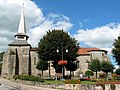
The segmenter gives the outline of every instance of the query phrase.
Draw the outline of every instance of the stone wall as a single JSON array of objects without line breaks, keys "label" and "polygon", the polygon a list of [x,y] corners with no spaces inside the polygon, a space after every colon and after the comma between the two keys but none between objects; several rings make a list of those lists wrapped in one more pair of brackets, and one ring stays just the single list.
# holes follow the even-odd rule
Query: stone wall
[{"label": "stone wall", "polygon": [[89,84],[91,85],[87,84],[89,85],[85,84],[59,84],[61,85],[57,84],[51,84],[47,85],[49,84],[44,84],[30,81],[18,80],[14,81],[16,80],[11,80],[14,82],[25,84],[39,87],[52,88],[56,89],[71,90],[120,90],[120,84],[107,84],[103,85],[105,84],[101,85],[98,85],[92,84],[93,85]]}]

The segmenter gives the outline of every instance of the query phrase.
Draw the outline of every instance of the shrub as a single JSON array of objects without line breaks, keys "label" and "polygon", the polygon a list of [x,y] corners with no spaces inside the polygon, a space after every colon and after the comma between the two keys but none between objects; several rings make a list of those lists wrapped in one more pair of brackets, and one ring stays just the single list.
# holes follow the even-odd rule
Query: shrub
[{"label": "shrub", "polygon": [[85,73],[85,76],[89,77],[94,75],[93,71],[89,70],[88,69]]},{"label": "shrub", "polygon": [[36,76],[32,76],[22,75],[17,75],[12,78],[15,78],[15,81],[17,79],[30,81],[43,82],[44,82],[44,79],[40,78]]},{"label": "shrub", "polygon": [[115,90],[116,88],[115,84],[111,84],[110,86],[111,90]]},{"label": "shrub", "polygon": [[80,80],[66,80],[65,79],[64,84],[80,84]]},{"label": "shrub", "polygon": [[99,73],[99,77],[101,78],[105,78],[106,76],[106,74],[104,73]]}]

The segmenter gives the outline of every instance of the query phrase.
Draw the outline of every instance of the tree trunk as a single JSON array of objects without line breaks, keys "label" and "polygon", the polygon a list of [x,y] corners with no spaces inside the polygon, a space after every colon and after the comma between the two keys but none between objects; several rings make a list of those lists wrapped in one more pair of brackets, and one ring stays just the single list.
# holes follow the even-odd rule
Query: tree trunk
[{"label": "tree trunk", "polygon": [[97,77],[97,70],[96,72],[96,79]]},{"label": "tree trunk", "polygon": [[70,71],[70,80],[71,78],[71,69]]},{"label": "tree trunk", "polygon": [[42,71],[42,76],[43,74],[43,69]]}]

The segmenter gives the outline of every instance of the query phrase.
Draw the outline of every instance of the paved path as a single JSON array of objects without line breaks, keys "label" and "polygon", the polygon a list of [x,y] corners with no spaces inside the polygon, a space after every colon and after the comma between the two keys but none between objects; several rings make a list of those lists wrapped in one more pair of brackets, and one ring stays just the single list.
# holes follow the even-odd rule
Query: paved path
[{"label": "paved path", "polygon": [[43,88],[44,87],[31,86],[18,83],[13,82],[9,80],[3,79],[5,78],[0,78],[0,82],[1,86],[0,84],[0,90],[57,90],[57,89]]}]

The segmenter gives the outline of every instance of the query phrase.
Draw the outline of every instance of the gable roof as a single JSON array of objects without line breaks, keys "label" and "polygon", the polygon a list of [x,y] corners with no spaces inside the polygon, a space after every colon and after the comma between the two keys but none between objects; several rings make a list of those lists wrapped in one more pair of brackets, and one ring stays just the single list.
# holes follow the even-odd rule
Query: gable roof
[{"label": "gable roof", "polygon": [[78,51],[78,54],[81,55],[85,55],[89,54],[89,51],[99,51],[101,49],[97,48],[86,48],[80,47]]}]

